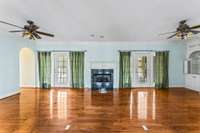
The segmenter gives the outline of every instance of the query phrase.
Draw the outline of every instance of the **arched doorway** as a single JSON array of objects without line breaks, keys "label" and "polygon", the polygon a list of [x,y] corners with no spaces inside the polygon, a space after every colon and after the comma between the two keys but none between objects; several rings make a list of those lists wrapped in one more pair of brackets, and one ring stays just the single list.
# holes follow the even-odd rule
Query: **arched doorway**
[{"label": "arched doorway", "polygon": [[19,58],[20,70],[20,87],[35,87],[35,81],[36,83],[35,76],[36,78],[35,73],[35,56],[33,50],[29,48],[22,48],[19,54]]}]

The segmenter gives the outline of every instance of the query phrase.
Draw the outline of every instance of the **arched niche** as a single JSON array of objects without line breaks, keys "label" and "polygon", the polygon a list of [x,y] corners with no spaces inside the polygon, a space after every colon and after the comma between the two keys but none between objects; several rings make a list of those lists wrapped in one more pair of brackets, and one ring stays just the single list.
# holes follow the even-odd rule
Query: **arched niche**
[{"label": "arched niche", "polygon": [[196,51],[192,53],[191,53],[189,58],[195,60],[200,60],[200,51]]},{"label": "arched niche", "polygon": [[189,64],[189,72],[192,74],[198,74],[199,76],[200,72],[200,51],[196,51],[192,53],[191,53],[189,57],[189,61],[190,59]]},{"label": "arched niche", "polygon": [[35,69],[36,71],[35,66],[36,66],[35,63],[35,55],[33,50],[29,48],[22,48],[20,51],[19,55],[20,77],[20,87],[35,87],[35,81],[36,83],[35,76],[36,78],[35,73]]}]

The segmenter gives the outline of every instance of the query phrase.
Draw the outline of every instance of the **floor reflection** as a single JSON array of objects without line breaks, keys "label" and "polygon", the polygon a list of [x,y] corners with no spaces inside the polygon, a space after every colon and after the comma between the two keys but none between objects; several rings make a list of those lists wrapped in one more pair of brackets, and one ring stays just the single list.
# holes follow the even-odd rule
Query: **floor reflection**
[{"label": "floor reflection", "polygon": [[102,93],[98,90],[96,91],[91,91],[91,95],[92,99],[91,97],[92,102],[91,100],[92,106],[103,106],[101,107],[106,106],[113,106],[113,91],[107,91],[106,93]]},{"label": "floor reflection", "polygon": [[99,93],[99,90],[95,91],[88,89],[55,89],[47,90],[37,89],[39,90],[31,89],[23,89],[20,95],[0,101],[0,121],[2,125],[0,132],[8,133],[13,132],[27,133],[31,132],[40,133],[47,132],[51,133],[58,132],[65,132],[66,130],[71,133],[88,132],[93,132],[97,133],[106,132],[122,132],[131,133],[133,132],[144,133],[142,126],[148,127],[149,131],[156,133],[164,132],[169,133],[177,133],[179,130],[183,132],[191,133],[200,131],[200,106],[199,102],[200,98],[199,95],[194,92],[182,89],[182,90],[177,89],[166,91],[151,89],[116,89],[112,91],[108,91],[107,93]]},{"label": "floor reflection", "polygon": [[[54,109],[57,109],[57,118],[60,119],[67,119],[68,111],[68,96],[67,91],[63,90],[62,91],[60,90],[54,91],[56,90],[51,89],[53,90],[50,90],[49,95],[49,109],[50,119],[53,119],[54,117]],[[57,105],[57,107],[54,106],[54,103],[58,104]],[[56,97],[56,101],[55,99]]]},{"label": "floor reflection", "polygon": [[[134,119],[133,118],[133,116],[137,116],[137,119],[140,120],[144,120],[151,119],[155,120],[156,118],[156,95],[155,90],[150,89],[145,91],[141,90],[132,90],[130,91],[129,111],[130,120]],[[151,114],[153,115],[150,115]]]},{"label": "floor reflection", "polygon": [[35,117],[38,113],[39,108],[38,104],[39,99],[39,95],[38,90],[31,89],[29,90],[23,90],[20,94],[19,107],[19,115],[20,119],[19,121],[19,125],[16,131],[17,132],[21,133],[26,132],[31,132],[32,129],[37,122],[37,117]]},{"label": "floor reflection", "polygon": [[49,109],[50,115],[50,119],[53,119],[53,115],[54,105],[54,90],[50,90],[49,99],[50,105]]},{"label": "floor reflection", "polygon": [[130,117],[131,121],[133,117],[133,106],[134,102],[133,97],[133,92],[131,90],[130,97]]},{"label": "floor reflection", "polygon": [[137,113],[138,115],[137,116],[139,120],[147,120],[147,112],[148,114],[147,110],[148,98],[148,92],[144,92],[140,91],[137,93],[138,100],[137,101]]},{"label": "floor reflection", "polygon": [[58,91],[57,94],[57,109],[58,119],[67,119],[67,92]]},{"label": "floor reflection", "polygon": [[153,90],[152,103],[152,119],[155,120],[156,118],[156,94],[155,90]]}]

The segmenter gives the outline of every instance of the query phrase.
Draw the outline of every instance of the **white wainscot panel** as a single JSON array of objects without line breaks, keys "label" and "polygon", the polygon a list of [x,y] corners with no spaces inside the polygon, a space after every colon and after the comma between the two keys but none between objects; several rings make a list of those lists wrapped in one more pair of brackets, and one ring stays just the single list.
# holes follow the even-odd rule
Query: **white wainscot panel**
[{"label": "white wainscot panel", "polygon": [[186,76],[186,88],[188,88],[196,91],[200,91],[200,75],[188,74]]}]

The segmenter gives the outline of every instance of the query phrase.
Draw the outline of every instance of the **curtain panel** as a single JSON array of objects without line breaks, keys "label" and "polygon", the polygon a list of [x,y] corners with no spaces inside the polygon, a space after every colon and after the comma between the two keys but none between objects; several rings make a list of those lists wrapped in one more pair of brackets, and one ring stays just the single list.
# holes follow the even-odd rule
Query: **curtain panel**
[{"label": "curtain panel", "polygon": [[51,52],[38,52],[38,59],[39,75],[39,80],[40,88],[50,88],[51,86]]},{"label": "curtain panel", "polygon": [[120,63],[119,66],[119,87],[122,88],[131,88],[131,75],[130,64],[131,66],[130,62],[131,52],[120,52],[120,56],[119,63]]},{"label": "curtain panel", "polygon": [[165,51],[163,52],[156,52],[155,61],[155,87],[157,88],[166,89],[164,88],[169,88],[168,70],[169,60],[169,51]]},{"label": "curtain panel", "polygon": [[71,73],[71,83],[73,88],[84,88],[84,52],[70,52],[70,57]]}]

